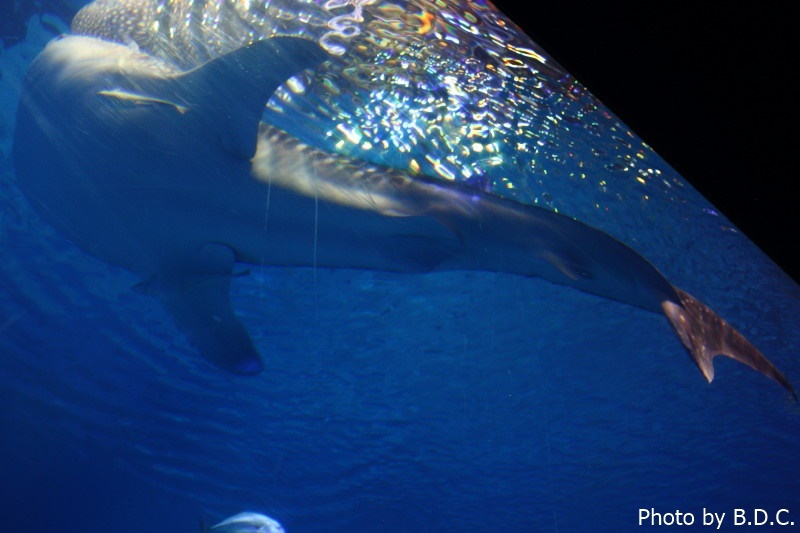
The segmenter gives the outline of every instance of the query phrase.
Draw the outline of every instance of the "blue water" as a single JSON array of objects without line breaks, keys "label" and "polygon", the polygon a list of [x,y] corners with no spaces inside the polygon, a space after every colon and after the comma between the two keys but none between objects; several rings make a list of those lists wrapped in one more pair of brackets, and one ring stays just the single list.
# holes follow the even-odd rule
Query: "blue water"
[{"label": "blue water", "polygon": [[[39,219],[19,191],[4,150],[0,182],[0,532],[191,532],[245,509],[266,513],[294,532],[506,532],[625,531],[637,529],[639,509],[692,512],[698,525],[705,510],[726,514],[723,529],[734,530],[733,510],[784,510],[800,525],[800,405],[768,379],[730,360],[717,359],[715,383],[707,385],[663,317],[542,281],[485,273],[406,275],[345,270],[260,268],[234,280],[233,301],[266,361],[268,370],[256,378],[230,377],[199,358],[156,301],[131,289],[140,279],[82,253]],[[570,212],[625,241],[655,264],[672,282],[705,301],[744,333],[795,383],[800,375],[800,288],[652,152],[643,147],[641,158],[663,178],[641,189],[624,181],[611,181],[608,191],[582,187],[579,181],[547,181],[547,173],[535,174],[527,191],[531,201]],[[576,147],[570,160],[609,166],[623,143],[606,128],[625,129],[602,107],[595,114],[609,121],[579,133],[592,140]],[[584,198],[602,198],[602,209],[584,207]],[[624,143],[639,151],[642,142],[631,134]]]}]

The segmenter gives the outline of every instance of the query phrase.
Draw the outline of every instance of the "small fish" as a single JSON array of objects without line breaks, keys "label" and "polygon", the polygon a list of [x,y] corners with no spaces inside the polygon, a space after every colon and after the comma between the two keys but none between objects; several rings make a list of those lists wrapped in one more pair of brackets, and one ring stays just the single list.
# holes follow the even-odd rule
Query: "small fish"
[{"label": "small fish", "polygon": [[96,94],[125,102],[131,102],[137,105],[164,105],[174,107],[181,115],[189,111],[189,107],[176,102],[171,101],[161,98],[146,95],[120,89],[115,89],[111,90],[101,90]]},{"label": "small fish", "polygon": [[208,529],[208,533],[285,533],[285,530],[279,522],[272,518],[259,513],[251,512],[242,512],[226,519]]}]

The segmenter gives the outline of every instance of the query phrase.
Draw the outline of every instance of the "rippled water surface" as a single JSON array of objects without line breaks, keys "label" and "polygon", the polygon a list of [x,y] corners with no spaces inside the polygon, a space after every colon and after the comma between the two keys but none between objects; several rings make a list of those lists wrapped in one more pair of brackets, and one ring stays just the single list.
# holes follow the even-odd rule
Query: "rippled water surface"
[{"label": "rippled water surface", "polygon": [[[254,267],[233,282],[233,301],[268,365],[257,378],[230,377],[200,359],[155,300],[130,289],[141,280],[85,254],[44,223],[19,192],[8,152],[18,79],[35,52],[66,24],[53,16],[31,21],[28,38],[0,54],[3,122],[0,208],[0,520],[14,531],[191,532],[246,508],[279,518],[288,531],[620,531],[634,528],[639,509],[727,512],[740,508],[788,509],[800,524],[800,413],[797,402],[762,376],[728,360],[716,360],[717,380],[707,386],[663,317],[537,280],[486,273],[403,275],[364,271]],[[319,39],[336,57],[321,68],[290,80],[271,100],[264,118],[315,146],[445,180],[454,180],[576,217],[633,246],[677,285],[700,297],[740,329],[795,382],[800,374],[800,289],[642,141],[487,2],[293,1],[245,7],[246,3],[158,2],[142,31],[86,19],[80,32],[133,38],[142,49],[168,62],[176,49],[191,50],[172,66],[183,69],[260,37],[286,32]],[[222,13],[225,25],[202,25],[208,13]]]}]

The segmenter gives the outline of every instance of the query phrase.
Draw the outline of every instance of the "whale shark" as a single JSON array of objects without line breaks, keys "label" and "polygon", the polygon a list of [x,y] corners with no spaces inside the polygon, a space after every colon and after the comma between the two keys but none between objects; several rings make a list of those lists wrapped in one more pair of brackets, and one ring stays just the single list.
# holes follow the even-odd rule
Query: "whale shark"
[{"label": "whale shark", "polygon": [[481,270],[538,278],[664,315],[708,383],[714,379],[713,357],[724,355],[752,367],[796,395],[789,381],[753,344],[702,302],[669,282],[653,265],[626,244],[580,221],[551,210],[505,198],[461,182],[444,180],[338,153],[298,139],[264,118],[265,103],[294,75],[317,68],[331,60],[330,52],[313,39],[300,36],[277,36],[255,40],[186,69],[165,61],[133,43],[75,34],[55,38],[35,59],[24,81],[16,122],[13,155],[19,186],[42,217],[83,250],[108,263],[126,268],[142,280],[136,288],[160,301],[202,356],[218,367],[237,374],[256,375],[265,368],[262,357],[231,305],[229,290],[238,264],[367,269],[411,274],[453,270]]}]

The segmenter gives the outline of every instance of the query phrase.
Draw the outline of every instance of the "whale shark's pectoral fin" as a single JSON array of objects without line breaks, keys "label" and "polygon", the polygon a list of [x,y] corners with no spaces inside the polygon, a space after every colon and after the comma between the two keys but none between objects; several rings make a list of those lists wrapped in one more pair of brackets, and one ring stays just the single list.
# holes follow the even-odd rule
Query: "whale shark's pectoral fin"
[{"label": "whale shark's pectoral fin", "polygon": [[714,376],[713,358],[718,355],[724,355],[745,364],[769,377],[789,390],[797,401],[797,395],[789,382],[779,370],[756,348],[741,334],[701,302],[679,288],[673,287],[680,300],[680,304],[666,300],[661,304],[665,314],[706,379],[711,382]]},{"label": "whale shark's pectoral fin", "polygon": [[189,72],[157,82],[156,94],[149,98],[167,102],[186,102],[189,108],[203,117],[208,127],[216,129],[223,147],[236,158],[249,159],[255,155],[258,129],[266,104],[275,91],[292,76],[325,60],[328,56],[316,42],[305,38],[284,36],[259,41],[212,60]]},{"label": "whale shark's pectoral fin", "polygon": [[142,291],[158,298],[173,316],[177,324],[204,357],[217,366],[237,374],[258,374],[263,368],[263,364],[247,331],[233,312],[229,294],[234,264],[234,252],[225,245],[212,243],[203,246],[194,256],[186,258],[177,265],[172,265],[141,286]]}]

